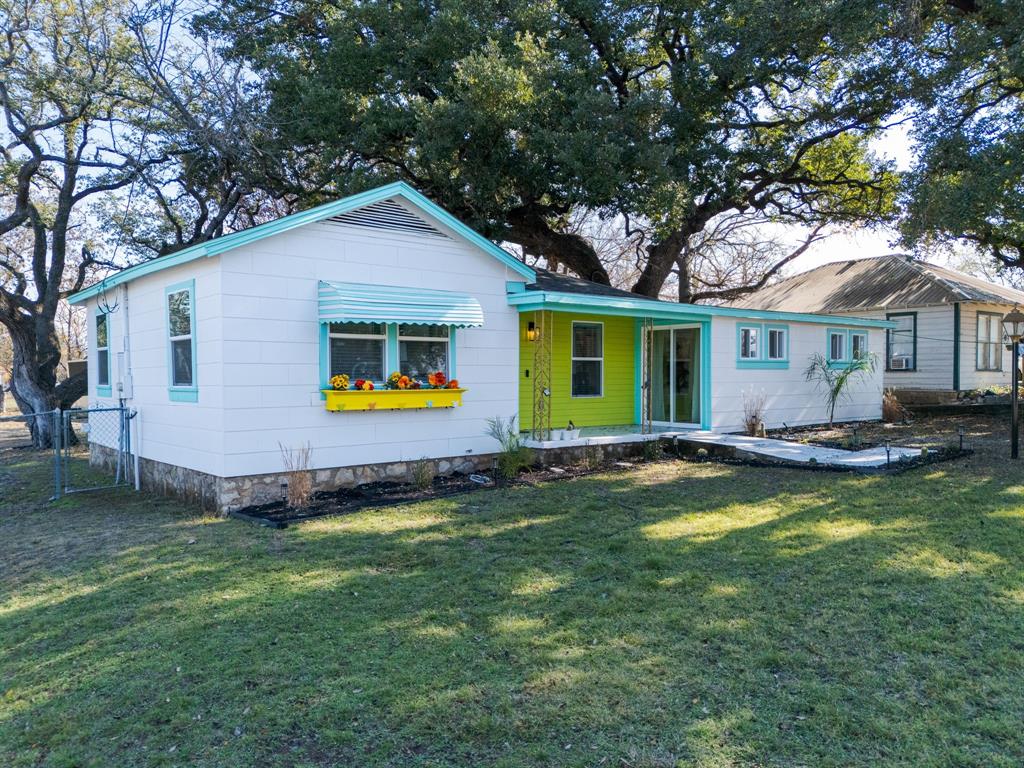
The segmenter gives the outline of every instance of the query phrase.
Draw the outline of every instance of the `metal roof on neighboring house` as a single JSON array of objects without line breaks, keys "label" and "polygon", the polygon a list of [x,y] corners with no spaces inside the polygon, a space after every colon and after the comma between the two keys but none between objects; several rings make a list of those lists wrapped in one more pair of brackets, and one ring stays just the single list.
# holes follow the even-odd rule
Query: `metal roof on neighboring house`
[{"label": "metal roof on neighboring house", "polygon": [[735,301],[729,305],[736,308],[797,312],[838,313],[953,304],[959,302],[976,302],[1011,305],[1024,303],[1024,292],[1001,286],[957,271],[914,259],[901,253],[884,256],[830,263],[794,276]]}]

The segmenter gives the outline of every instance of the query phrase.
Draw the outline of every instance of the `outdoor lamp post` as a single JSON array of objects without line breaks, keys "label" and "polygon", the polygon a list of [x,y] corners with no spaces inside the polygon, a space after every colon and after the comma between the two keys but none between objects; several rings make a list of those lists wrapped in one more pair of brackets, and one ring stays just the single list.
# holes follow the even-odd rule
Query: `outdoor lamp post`
[{"label": "outdoor lamp post", "polygon": [[1018,391],[1019,385],[1019,345],[1024,332],[1024,314],[1015,306],[1002,320],[1004,335],[1009,339],[1012,351],[1011,402],[1011,458],[1017,459],[1019,452]]}]

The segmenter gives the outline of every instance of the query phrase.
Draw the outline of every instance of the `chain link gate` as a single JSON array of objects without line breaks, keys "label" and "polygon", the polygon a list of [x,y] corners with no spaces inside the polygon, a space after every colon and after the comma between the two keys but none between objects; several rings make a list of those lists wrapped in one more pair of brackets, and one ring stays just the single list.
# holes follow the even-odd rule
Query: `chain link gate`
[{"label": "chain link gate", "polygon": [[72,493],[134,485],[135,480],[131,441],[130,421],[137,413],[125,407],[71,409],[54,412],[54,499]]}]

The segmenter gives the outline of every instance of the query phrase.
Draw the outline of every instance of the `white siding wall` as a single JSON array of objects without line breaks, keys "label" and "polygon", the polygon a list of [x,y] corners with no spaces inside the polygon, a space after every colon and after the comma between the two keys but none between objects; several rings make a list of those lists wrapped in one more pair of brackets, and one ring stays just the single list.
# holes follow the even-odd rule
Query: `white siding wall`
[{"label": "white siding wall", "polygon": [[[789,368],[782,370],[737,368],[737,326],[744,323],[740,319],[715,317],[712,322],[712,367],[711,382],[712,428],[721,431],[739,431],[743,429],[744,395],[763,393],[766,397],[765,424],[770,428],[828,422],[828,413],[823,393],[814,383],[805,380],[805,371],[815,353],[827,354],[827,325],[789,322]],[[881,418],[882,372],[885,336],[882,329],[856,329],[868,332],[868,350],[877,354],[879,362],[874,373],[855,380],[850,389],[851,397],[838,404],[835,416],[837,421],[869,420]]]},{"label": "white siding wall", "polygon": [[[493,258],[458,238],[443,240],[321,222],[222,254],[224,357],[223,476],[236,476],[281,471],[280,443],[291,448],[311,444],[314,467],[321,468],[492,452],[497,445],[483,434],[487,417],[515,415],[517,408],[518,332],[517,315],[506,300],[506,280],[522,279]],[[467,389],[460,409],[326,413],[320,398],[317,287],[320,279],[457,291],[473,294],[484,308],[484,327],[456,330],[456,376]]]},{"label": "white siding wall", "polygon": [[989,312],[1004,315],[1012,308],[1006,305],[966,304],[961,305],[961,389],[982,389],[993,386],[1010,386],[1012,367],[1011,352],[1002,347],[1002,371],[977,371],[977,320],[978,312]]},{"label": "white siding wall", "polygon": [[[215,257],[160,271],[111,290],[107,298],[107,305],[117,304],[117,310],[108,316],[111,371],[112,398],[100,398],[96,392],[97,364],[94,315],[97,309],[97,300],[89,300],[89,401],[91,406],[116,405],[119,394],[118,384],[127,378],[120,364],[127,365],[124,341],[126,321],[130,329],[132,381],[132,396],[126,402],[140,413],[136,421],[140,456],[217,475],[223,471],[222,354],[221,279],[219,259]],[[196,379],[199,389],[198,403],[171,402],[169,394],[167,317],[165,307],[165,287],[195,279],[196,347]]]}]

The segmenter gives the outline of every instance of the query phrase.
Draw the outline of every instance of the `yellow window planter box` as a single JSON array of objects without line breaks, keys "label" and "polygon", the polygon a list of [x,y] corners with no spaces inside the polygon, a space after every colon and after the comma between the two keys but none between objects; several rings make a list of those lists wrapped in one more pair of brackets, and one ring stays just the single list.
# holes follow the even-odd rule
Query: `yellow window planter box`
[{"label": "yellow window planter box", "polygon": [[397,390],[377,389],[370,391],[344,390],[321,390],[325,397],[325,410],[334,412],[354,411],[412,409],[439,408],[452,408],[461,406],[464,389],[437,389]]}]

